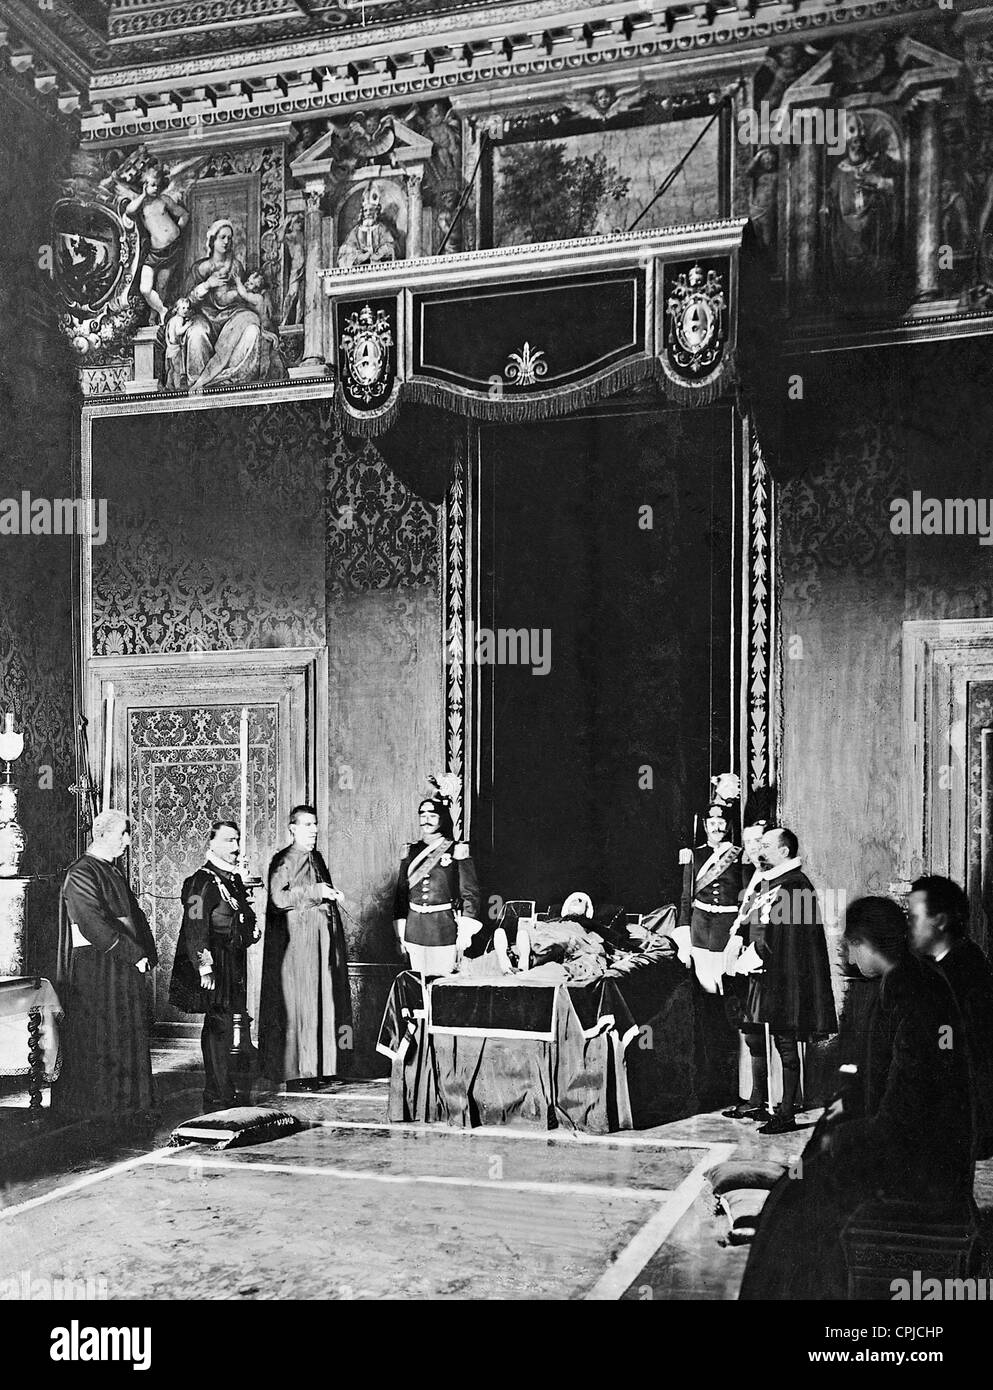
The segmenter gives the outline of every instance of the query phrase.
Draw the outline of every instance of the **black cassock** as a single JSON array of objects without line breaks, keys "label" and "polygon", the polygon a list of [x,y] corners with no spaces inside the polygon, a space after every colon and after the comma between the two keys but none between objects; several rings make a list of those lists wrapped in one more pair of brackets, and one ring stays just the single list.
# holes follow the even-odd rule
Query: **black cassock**
[{"label": "black cassock", "polygon": [[819,1121],[795,1171],[779,1180],[766,1201],[738,1297],[749,1300],[845,1299],[848,1278],[840,1238],[844,1224],[863,1201],[882,1198],[912,1202],[947,1203],[971,1193],[973,1177],[970,1083],[966,1048],[954,1044],[962,1023],[950,988],[933,967],[908,956],[883,979],[869,1019],[857,1084],[844,1097],[844,1118],[829,1125]]},{"label": "black cassock", "polygon": [[[52,1089],[52,1114],[67,1120],[147,1114],[154,1105],[149,1039],[151,1020],[151,994],[148,976],[136,970],[136,963],[145,957],[154,968],[158,958],[151,928],[123,874],[108,862],[86,853],[69,868],[62,889],[57,987],[66,1014],[61,1035],[61,1072]],[[73,944],[71,923],[88,944]]]},{"label": "black cassock", "polygon": [[976,1156],[980,1159],[993,1158],[993,969],[988,958],[976,942],[967,938],[955,942],[945,956],[935,962],[936,967],[948,982],[961,1011],[969,1053],[973,1086],[976,1129]]}]

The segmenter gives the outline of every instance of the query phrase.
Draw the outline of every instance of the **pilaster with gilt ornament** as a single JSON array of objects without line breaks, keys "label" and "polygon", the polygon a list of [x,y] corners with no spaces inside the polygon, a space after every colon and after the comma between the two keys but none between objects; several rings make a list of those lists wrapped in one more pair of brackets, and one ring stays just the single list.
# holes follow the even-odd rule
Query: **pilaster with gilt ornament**
[{"label": "pilaster with gilt ornament", "polygon": [[456,836],[465,837],[468,833],[468,815],[463,816],[463,807],[468,808],[466,753],[467,667],[466,658],[466,503],[464,450],[460,448],[451,471],[445,504],[442,576],[444,598],[443,613],[445,662],[445,770],[459,777],[462,793],[457,804],[453,802],[451,809]]},{"label": "pilaster with gilt ornament", "polygon": [[772,548],[773,526],[773,502],[772,485],[754,429],[750,429],[747,499],[748,514],[746,591],[748,644],[746,681],[747,695],[748,778],[752,787],[770,784],[775,778],[772,717],[774,652],[775,602]]}]

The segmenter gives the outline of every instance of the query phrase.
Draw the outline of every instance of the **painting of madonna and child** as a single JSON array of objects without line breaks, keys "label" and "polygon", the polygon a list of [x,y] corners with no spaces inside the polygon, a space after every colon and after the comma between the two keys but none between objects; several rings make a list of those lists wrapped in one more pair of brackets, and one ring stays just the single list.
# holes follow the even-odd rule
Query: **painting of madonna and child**
[{"label": "painting of madonna and child", "polygon": [[280,352],[278,330],[270,289],[261,266],[246,264],[245,236],[236,219],[222,213],[206,227],[189,270],[183,292],[172,307],[165,325],[165,387],[197,394],[205,390],[285,379],[288,372]]},{"label": "painting of madonna and child", "polygon": [[[639,232],[720,217],[719,171],[719,122],[703,116],[617,129],[597,129],[560,138],[497,144],[493,155],[494,246],[507,246],[629,231],[645,209],[650,208],[637,224]],[[685,155],[686,161],[662,197],[650,207],[652,199]]]}]

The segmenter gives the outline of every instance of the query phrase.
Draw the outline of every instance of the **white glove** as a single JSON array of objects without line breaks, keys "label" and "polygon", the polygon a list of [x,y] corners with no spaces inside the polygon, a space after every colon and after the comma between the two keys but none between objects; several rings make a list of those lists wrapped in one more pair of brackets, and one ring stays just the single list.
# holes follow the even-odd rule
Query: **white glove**
[{"label": "white glove", "polygon": [[462,915],[456,915],[457,927],[457,947],[460,952],[464,951],[471,942],[476,933],[480,930],[482,925],[478,920]]},{"label": "white glove", "polygon": [[723,959],[723,973],[727,976],[734,976],[736,972],[736,965],[743,946],[741,936],[732,933],[724,950]]},{"label": "white glove", "polygon": [[690,927],[687,925],[678,927],[669,935],[677,948],[677,957],[684,967],[689,968],[691,963],[690,948]]},{"label": "white glove", "polygon": [[736,974],[741,975],[750,974],[764,969],[764,965],[754,945],[750,943],[748,947],[743,951],[737,962],[736,969]]}]

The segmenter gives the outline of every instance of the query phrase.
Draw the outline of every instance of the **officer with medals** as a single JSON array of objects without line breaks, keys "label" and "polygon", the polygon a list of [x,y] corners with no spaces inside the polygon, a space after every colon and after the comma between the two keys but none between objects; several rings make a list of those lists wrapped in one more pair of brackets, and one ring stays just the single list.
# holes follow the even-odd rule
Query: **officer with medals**
[{"label": "officer with medals", "polygon": [[182,890],[184,913],[177,946],[170,989],[170,1003],[184,1012],[205,1014],[201,1040],[205,1074],[204,1106],[206,1110],[228,1108],[238,1101],[231,1065],[235,1014],[247,1012],[247,949],[261,937],[243,882],[237,870],[240,848],[240,828],[231,820],[212,823],[209,846],[203,866],[185,880]]}]

